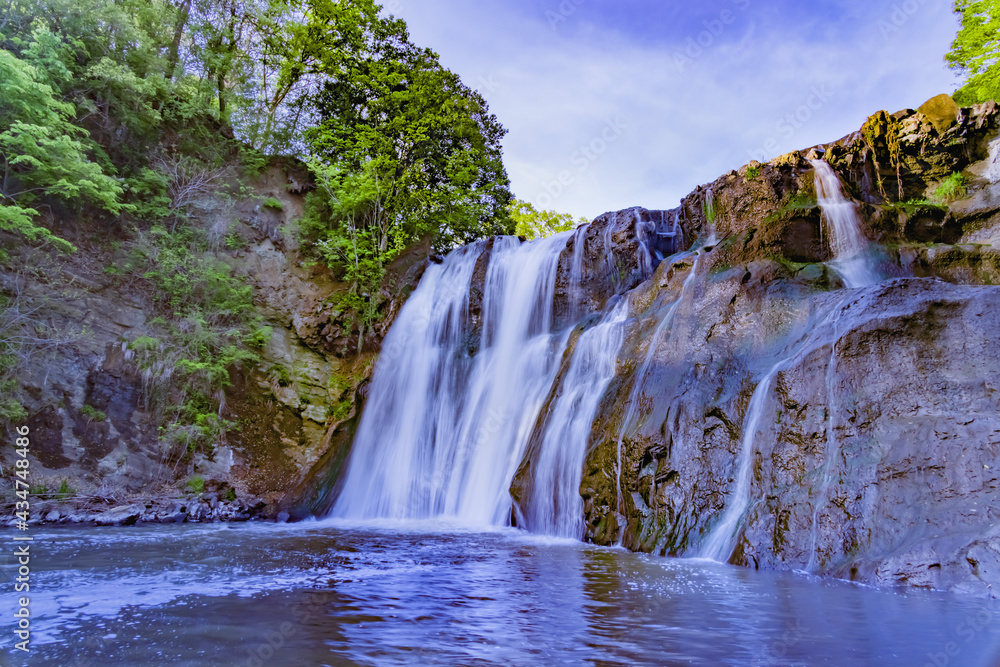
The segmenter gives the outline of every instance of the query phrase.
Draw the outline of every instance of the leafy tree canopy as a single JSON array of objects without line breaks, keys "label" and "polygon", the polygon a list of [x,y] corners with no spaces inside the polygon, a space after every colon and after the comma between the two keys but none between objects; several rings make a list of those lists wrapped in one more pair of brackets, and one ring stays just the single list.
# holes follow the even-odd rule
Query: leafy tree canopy
[{"label": "leafy tree canopy", "polygon": [[960,16],[961,28],[946,58],[949,66],[967,77],[966,84],[954,94],[955,101],[965,106],[993,99],[1000,99],[1000,25],[1000,0],[956,0],[954,10]]},{"label": "leafy tree canopy", "polygon": [[569,214],[559,213],[549,210],[537,210],[531,203],[520,200],[516,200],[510,204],[510,214],[516,225],[516,234],[534,240],[571,230],[581,224],[586,224],[588,220],[582,217],[576,220]]}]

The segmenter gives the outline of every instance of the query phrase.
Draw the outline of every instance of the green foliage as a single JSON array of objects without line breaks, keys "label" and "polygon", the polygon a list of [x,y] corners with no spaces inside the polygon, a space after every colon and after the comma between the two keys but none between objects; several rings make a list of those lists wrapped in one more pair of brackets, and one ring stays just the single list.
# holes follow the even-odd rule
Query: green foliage
[{"label": "green foliage", "polygon": [[97,409],[92,406],[86,404],[81,407],[80,411],[89,421],[96,422],[102,422],[106,420],[106,415],[104,412]]},{"label": "green foliage", "polygon": [[804,192],[795,192],[789,199],[784,206],[787,211],[808,210],[816,207],[818,203],[815,197]]},{"label": "green foliage", "polygon": [[25,365],[33,349],[41,347],[51,333],[45,325],[31,316],[31,309],[26,307],[18,294],[9,294],[0,293],[0,423],[10,423],[24,420],[28,415],[21,402],[23,397],[19,380],[19,373]]},{"label": "green foliage", "polygon": [[378,289],[387,265],[412,241],[402,226],[394,225],[385,207],[385,192],[372,168],[368,167],[357,173],[347,172],[337,167],[314,162],[312,168],[317,180],[317,190],[307,198],[304,215],[299,225],[299,232],[313,253],[349,285],[349,289],[339,295],[338,309],[353,312],[364,326],[376,321],[381,299]]},{"label": "green foliage", "polygon": [[706,219],[709,225],[713,225],[716,219],[717,211],[713,197],[709,196],[703,200],[703,211]]},{"label": "green foliage", "polygon": [[745,176],[748,181],[752,181],[757,179],[761,173],[760,169],[758,165],[751,165],[746,168]]},{"label": "green foliage", "polygon": [[[69,251],[72,247],[44,226],[50,218],[86,224],[92,239],[124,238],[106,272],[119,284],[129,281],[152,296],[159,310],[148,335],[132,341],[127,350],[143,379],[145,400],[174,456],[219,443],[233,427],[223,404],[232,368],[258,363],[257,350],[270,336],[254,306],[252,289],[221,257],[219,247],[244,247],[240,233],[210,234],[199,228],[197,203],[241,185],[233,180],[260,175],[278,152],[306,158],[318,181],[300,227],[307,261],[322,262],[349,286],[337,307],[354,313],[363,326],[377,321],[383,297],[379,288],[387,267],[410,243],[429,238],[439,250],[516,229],[508,211],[511,196],[499,146],[505,132],[482,97],[440,64],[437,54],[411,44],[404,22],[385,15],[374,0],[6,0],[0,16],[0,230],[18,242],[47,242]],[[25,416],[16,395],[21,339],[0,337],[0,420]],[[278,198],[268,198],[263,207],[282,211]],[[100,412],[86,405],[83,414],[96,421]]]},{"label": "green foliage", "polygon": [[235,501],[237,497],[235,489],[229,488],[223,497],[225,501],[231,502]]},{"label": "green foliage", "polygon": [[[73,105],[59,99],[48,81],[52,78],[27,61],[6,50],[0,49],[0,231],[13,232],[31,241],[39,240],[48,241],[65,250],[72,250],[72,246],[35,222],[40,207],[54,201],[77,211],[87,203],[114,213],[121,211],[120,196],[123,190],[114,179],[104,174],[100,166],[89,159],[85,132],[70,122],[75,112]],[[35,37],[49,42],[53,35],[48,33],[36,33]],[[29,52],[40,43],[36,40],[28,46]]]},{"label": "green foliage", "polygon": [[538,211],[532,204],[521,200],[516,200],[511,203],[509,210],[511,219],[516,223],[515,234],[525,237],[529,240],[534,240],[571,230],[579,225],[588,222],[584,217],[575,221],[571,215],[547,210]]},{"label": "green foliage", "polygon": [[1000,0],[955,0],[954,10],[960,17],[961,27],[945,59],[949,66],[966,77],[965,85],[954,94],[954,99],[961,105],[969,105],[986,101],[1000,99]]},{"label": "green foliage", "polygon": [[950,203],[964,197],[967,193],[966,180],[963,174],[955,172],[942,181],[931,195],[931,200],[936,203],[942,205]]},{"label": "green foliage", "polygon": [[154,320],[160,331],[159,337],[140,336],[128,345],[135,363],[143,372],[147,408],[157,413],[163,440],[173,446],[182,446],[184,451],[191,452],[200,447],[211,447],[222,440],[236,425],[223,417],[224,390],[230,385],[230,368],[256,364],[259,360],[256,350],[266,343],[271,334],[253,304],[253,287],[234,275],[230,266],[209,250],[205,232],[183,223],[172,234],[161,226],[139,236],[132,253],[132,270],[139,271],[150,284],[162,316]]},{"label": "green foliage", "polygon": [[263,208],[272,210],[278,212],[283,211],[284,207],[281,201],[271,195],[270,197],[265,198],[261,205]]},{"label": "green foliage", "polygon": [[891,209],[903,212],[906,216],[911,217],[916,214],[922,209],[929,208],[947,208],[944,204],[928,200],[922,200],[913,199],[903,202],[888,202],[884,205]]},{"label": "green foliage", "polygon": [[191,493],[198,495],[204,494],[205,481],[203,477],[195,475],[191,477],[187,482],[186,486]]},{"label": "green foliage", "polygon": [[768,224],[793,216],[798,215],[803,211],[809,210],[818,207],[818,202],[814,196],[806,192],[799,191],[792,194],[782,205],[779,209],[770,214],[764,219],[764,223]]},{"label": "green foliage", "polygon": [[[7,331],[0,331],[0,423],[10,423],[20,421],[26,418],[27,414],[19,399],[19,383],[17,377],[19,362],[18,346]],[[6,309],[6,297],[0,296],[0,308]]]},{"label": "green foliage", "polygon": [[[311,42],[304,46],[323,75],[322,85],[308,100],[318,122],[305,134],[315,161],[335,167],[344,174],[357,175],[378,192],[378,220],[357,219],[355,228],[382,227],[372,231],[376,237],[390,236],[406,244],[430,235],[439,251],[491,235],[512,233],[515,227],[506,212],[511,196],[499,146],[505,132],[480,95],[463,84],[457,75],[441,66],[436,53],[413,46],[401,21],[380,16],[378,5],[370,0],[313,0],[309,26]],[[378,252],[387,251],[383,243]]]},{"label": "green foliage", "polygon": [[282,366],[275,365],[269,371],[269,373],[280,386],[284,387],[289,385],[291,381],[290,375],[287,369]]},{"label": "green foliage", "polygon": [[68,500],[70,497],[76,493],[75,489],[71,488],[67,479],[63,479],[60,484],[59,488],[55,494],[55,498],[60,501]]},{"label": "green foliage", "polygon": [[30,486],[29,491],[29,495],[39,496],[43,496],[48,494],[48,487],[43,484],[35,484]]}]

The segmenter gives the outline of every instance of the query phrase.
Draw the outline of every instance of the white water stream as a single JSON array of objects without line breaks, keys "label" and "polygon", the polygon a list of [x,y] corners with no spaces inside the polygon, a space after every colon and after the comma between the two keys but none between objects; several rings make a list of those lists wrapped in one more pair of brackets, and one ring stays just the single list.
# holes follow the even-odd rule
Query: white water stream
[{"label": "white water stream", "polygon": [[842,277],[847,288],[859,288],[880,282],[883,278],[878,269],[878,264],[870,242],[862,232],[861,221],[855,202],[844,197],[840,181],[836,173],[825,160],[811,160],[815,173],[815,180],[817,199],[828,227],[834,259],[829,265]]},{"label": "white water stream", "polygon": [[[578,230],[523,245],[514,237],[499,237],[494,242],[483,286],[481,334],[477,340],[469,340],[471,330],[469,293],[475,267],[485,249],[485,243],[456,250],[440,265],[432,265],[404,307],[385,342],[344,477],[330,515],[340,519],[451,520],[470,525],[493,526],[509,524],[513,506],[510,487],[539,423],[542,427],[530,471],[531,478],[520,521],[532,532],[582,539],[583,513],[579,487],[589,436],[601,398],[615,372],[629,300],[619,298],[599,321],[581,333],[557,392],[552,392],[573,326],[555,330],[553,313],[557,265],[569,239],[575,235],[567,293],[573,317],[582,317],[580,286],[587,227]],[[653,270],[644,228],[636,216],[636,232],[640,241],[638,262],[644,272]],[[615,280],[620,276],[612,252],[605,261]],[[553,396],[546,415],[541,415],[549,395]]]}]

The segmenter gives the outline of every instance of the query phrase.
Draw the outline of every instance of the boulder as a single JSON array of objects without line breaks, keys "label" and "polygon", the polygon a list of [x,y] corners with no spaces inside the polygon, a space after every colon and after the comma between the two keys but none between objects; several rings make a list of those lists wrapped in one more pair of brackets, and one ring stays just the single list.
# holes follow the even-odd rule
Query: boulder
[{"label": "boulder", "polygon": [[919,107],[918,111],[930,122],[938,133],[942,134],[956,123],[961,113],[961,109],[955,102],[951,96],[946,94],[941,94],[932,98]]}]

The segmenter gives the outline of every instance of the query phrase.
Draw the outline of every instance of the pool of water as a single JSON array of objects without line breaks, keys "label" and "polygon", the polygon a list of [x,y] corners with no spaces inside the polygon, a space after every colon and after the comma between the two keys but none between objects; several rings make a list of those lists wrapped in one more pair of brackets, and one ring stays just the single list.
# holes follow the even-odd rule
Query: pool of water
[{"label": "pool of water", "polygon": [[[31,602],[33,641],[28,655],[13,650],[13,592],[3,595],[1,663],[19,665],[237,665],[241,666],[366,665],[832,665],[996,667],[1000,662],[1000,604],[931,592],[878,590],[796,574],[762,573],[708,562],[664,559],[570,542],[540,539],[515,531],[478,532],[438,525],[357,526],[311,523],[34,529]],[[13,590],[10,554],[2,556],[6,590]]]}]

